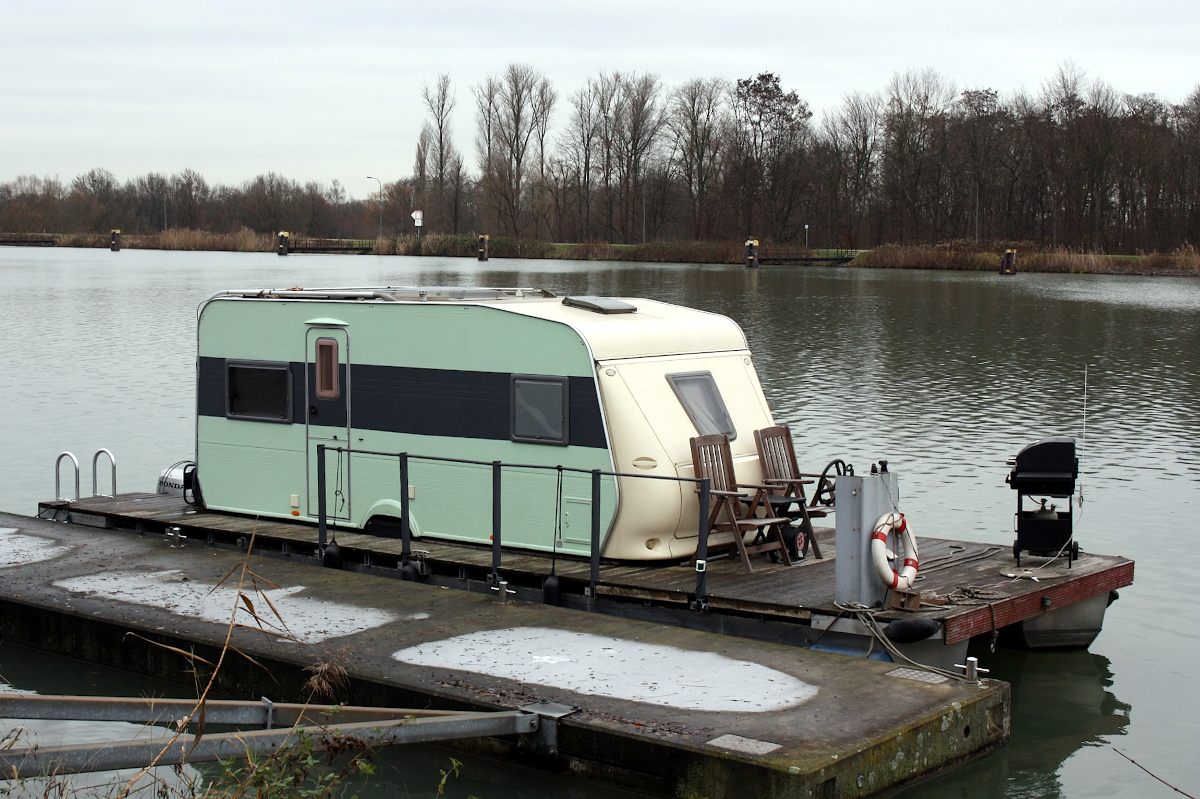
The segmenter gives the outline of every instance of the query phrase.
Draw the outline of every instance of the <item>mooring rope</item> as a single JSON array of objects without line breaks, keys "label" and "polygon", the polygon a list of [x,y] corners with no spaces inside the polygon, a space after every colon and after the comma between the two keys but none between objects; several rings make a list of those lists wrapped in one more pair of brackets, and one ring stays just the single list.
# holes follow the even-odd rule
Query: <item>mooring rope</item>
[{"label": "mooring rope", "polygon": [[974,681],[967,680],[965,676],[954,672],[914,661],[903,653],[886,635],[880,627],[874,617],[881,609],[869,608],[858,603],[840,603],[834,602],[835,607],[844,612],[853,614],[871,633],[874,640],[878,640],[883,649],[891,656],[894,662],[902,661],[916,669],[927,671],[966,684],[975,684]]}]

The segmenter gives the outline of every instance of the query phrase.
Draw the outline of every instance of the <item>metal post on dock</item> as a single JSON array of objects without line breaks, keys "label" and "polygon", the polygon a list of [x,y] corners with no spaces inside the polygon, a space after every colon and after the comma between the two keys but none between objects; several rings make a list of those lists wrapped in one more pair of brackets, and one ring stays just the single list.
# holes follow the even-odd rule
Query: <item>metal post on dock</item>
[{"label": "metal post on dock", "polygon": [[597,598],[597,588],[599,580],[600,545],[600,532],[601,514],[600,509],[601,487],[601,470],[592,470],[591,475],[591,538],[590,561],[589,596],[590,604],[594,604]]},{"label": "metal post on dock", "polygon": [[67,498],[62,495],[60,475],[60,468],[62,460],[66,458],[72,462],[74,471],[74,501],[80,500],[80,469],[78,460],[72,452],[64,451],[57,458],[55,464],[55,491],[56,501],[67,501]]},{"label": "metal post on dock", "polygon": [[745,244],[746,250],[746,267],[750,268],[754,268],[759,266],[758,254],[759,240],[748,239]]},{"label": "metal post on dock", "polygon": [[706,574],[710,505],[710,497],[711,483],[709,478],[702,478],[700,482],[699,495],[699,510],[698,539],[695,562],[696,574],[696,589],[691,609],[703,611],[706,607],[706,603],[704,598],[706,594]]},{"label": "metal post on dock", "polygon": [[98,489],[98,462],[101,455],[106,455],[110,461],[111,483],[111,494],[107,495],[115,497],[117,493],[117,467],[115,461],[115,456],[109,449],[102,448],[94,454],[92,464],[92,480],[93,496],[100,496]]},{"label": "metal post on dock", "polygon": [[110,250],[113,252],[119,252],[121,249],[121,229],[112,229],[110,232]]},{"label": "metal post on dock", "polygon": [[492,466],[492,577],[494,583],[499,584],[501,561],[501,499],[502,477],[502,461],[493,461]]},{"label": "metal post on dock", "polygon": [[401,565],[407,564],[411,556],[410,526],[409,517],[410,511],[409,462],[407,453],[400,453],[399,457],[401,500],[401,534],[402,546]]},{"label": "metal post on dock", "polygon": [[276,251],[279,256],[285,256],[289,254],[290,250],[290,234],[281,230],[278,234]]},{"label": "metal post on dock", "polygon": [[478,236],[478,260],[481,262],[486,262],[489,258],[489,242],[490,238],[487,234]]},{"label": "metal post on dock", "polygon": [[322,444],[317,444],[317,482],[318,504],[318,556],[323,556],[326,548],[327,536],[326,479],[326,446]]}]

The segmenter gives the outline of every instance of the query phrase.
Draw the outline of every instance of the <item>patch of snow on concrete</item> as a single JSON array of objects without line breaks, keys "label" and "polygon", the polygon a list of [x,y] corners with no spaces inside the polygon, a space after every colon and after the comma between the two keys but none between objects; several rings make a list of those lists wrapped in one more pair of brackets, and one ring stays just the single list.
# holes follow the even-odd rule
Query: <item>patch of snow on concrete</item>
[{"label": "patch of snow on concrete", "polygon": [[318,643],[324,640],[358,633],[394,621],[398,616],[383,610],[300,596],[304,585],[254,591],[248,583],[242,592],[253,604],[257,619],[239,598],[236,583],[226,583],[218,587],[189,579],[177,570],[149,573],[125,572],[108,572],[57,581],[54,585],[65,590],[98,598],[164,609],[176,615],[227,625],[236,608],[237,622],[246,627],[259,628],[285,639],[292,638],[304,643]]},{"label": "patch of snow on concrete", "polygon": [[70,550],[70,546],[56,544],[51,539],[21,533],[15,528],[0,528],[0,568],[19,566],[56,557]]},{"label": "patch of snow on concrete", "polygon": [[392,654],[397,660],[416,665],[460,670],[592,695],[700,711],[768,712],[794,707],[816,695],[817,688],[792,676],[760,664],[708,652],[687,650],[624,639],[555,629],[526,627],[476,632],[406,648]]}]

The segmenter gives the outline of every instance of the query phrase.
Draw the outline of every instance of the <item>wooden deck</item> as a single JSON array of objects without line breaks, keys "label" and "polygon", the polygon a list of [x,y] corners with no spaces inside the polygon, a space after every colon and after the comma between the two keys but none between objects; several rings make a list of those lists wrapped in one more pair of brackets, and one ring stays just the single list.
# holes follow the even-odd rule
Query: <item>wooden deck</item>
[{"label": "wooden deck", "polygon": [[[1047,560],[1025,556],[1022,571],[1031,570],[1038,580],[1004,576],[1017,571],[1010,545],[990,545],[920,537],[921,569],[916,586],[925,601],[948,597],[949,603],[924,605],[920,614],[941,621],[948,645],[1044,614],[1043,596],[1057,609],[1132,584],[1134,563],[1126,558],[1083,553],[1069,570],[1063,560],[1038,569]],[[193,508],[177,497],[141,493],[87,498],[70,503],[48,502],[39,505],[39,516],[104,527],[158,533],[176,525],[190,541],[243,546],[253,534],[256,549],[291,555],[310,555],[317,547],[317,530],[314,524],[259,519]],[[748,614],[764,619],[803,621],[815,613],[836,614],[833,529],[817,528],[825,560],[810,558],[788,568],[757,557],[754,574],[745,574],[738,560],[709,560],[706,598],[710,612]],[[597,594],[611,598],[686,606],[695,592],[696,572],[690,564],[654,565],[602,561]],[[491,548],[415,538],[413,545],[437,573],[480,579],[492,568]],[[401,552],[401,541],[331,528],[347,562],[395,569]],[[551,559],[541,554],[505,549],[500,570],[514,584],[538,585],[551,569]],[[555,569],[566,592],[580,593],[589,580],[588,561],[559,555]],[[898,611],[880,618],[912,616]]]}]

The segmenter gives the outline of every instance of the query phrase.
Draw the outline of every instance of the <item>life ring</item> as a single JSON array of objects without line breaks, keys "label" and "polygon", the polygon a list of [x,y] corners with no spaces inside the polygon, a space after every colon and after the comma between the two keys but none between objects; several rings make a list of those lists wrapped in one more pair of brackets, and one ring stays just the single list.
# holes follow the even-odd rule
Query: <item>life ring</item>
[{"label": "life ring", "polygon": [[[882,582],[892,590],[909,591],[914,584],[919,570],[918,553],[915,537],[909,527],[903,514],[896,512],[890,512],[883,515],[876,523],[872,533],[871,551],[876,570]],[[904,552],[901,571],[897,572],[888,561],[887,536],[893,532],[902,543]]]}]

